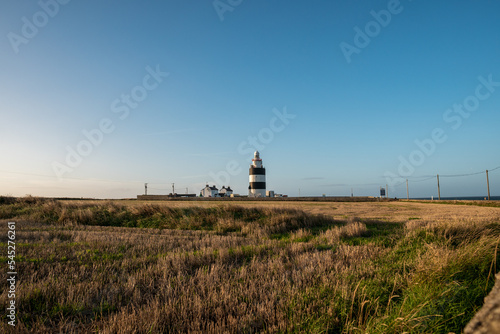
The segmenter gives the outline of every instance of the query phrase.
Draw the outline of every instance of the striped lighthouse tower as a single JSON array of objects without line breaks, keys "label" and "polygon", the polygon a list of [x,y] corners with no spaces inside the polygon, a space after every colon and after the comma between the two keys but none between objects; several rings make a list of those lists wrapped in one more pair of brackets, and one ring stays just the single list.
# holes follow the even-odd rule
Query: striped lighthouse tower
[{"label": "striped lighthouse tower", "polygon": [[253,159],[249,169],[249,197],[266,197],[266,188],[265,169],[262,165],[262,159],[260,159],[260,155],[258,151],[255,151]]}]

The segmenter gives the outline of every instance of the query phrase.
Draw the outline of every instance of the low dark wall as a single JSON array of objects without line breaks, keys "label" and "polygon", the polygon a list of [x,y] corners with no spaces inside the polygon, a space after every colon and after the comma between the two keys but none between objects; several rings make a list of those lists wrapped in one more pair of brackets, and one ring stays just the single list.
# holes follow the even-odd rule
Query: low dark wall
[{"label": "low dark wall", "polygon": [[149,201],[154,200],[184,201],[210,201],[221,202],[244,201],[269,201],[284,202],[305,201],[330,202],[366,202],[389,201],[394,201],[394,199],[383,199],[372,197],[280,197],[268,198],[270,197],[262,198],[238,197],[223,198],[215,197],[205,197],[187,198],[171,197],[167,195],[138,195],[137,200]]}]

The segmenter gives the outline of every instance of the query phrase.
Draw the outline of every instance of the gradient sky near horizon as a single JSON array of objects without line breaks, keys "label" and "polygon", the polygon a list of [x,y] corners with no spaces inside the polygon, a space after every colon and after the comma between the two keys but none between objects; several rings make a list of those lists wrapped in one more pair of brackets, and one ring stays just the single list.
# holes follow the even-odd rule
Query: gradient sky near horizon
[{"label": "gradient sky near horizon", "polygon": [[[247,194],[248,166],[257,147],[267,170],[267,188],[291,196],[316,196],[326,195],[345,196],[378,196],[380,186],[390,185],[389,196],[406,197],[405,179],[409,179],[410,197],[437,197],[436,174],[441,174],[441,196],[486,196],[485,170],[500,166],[499,148],[500,138],[500,1],[380,1],[324,0],[302,1],[267,0],[217,1],[97,1],[13,0],[0,2],[0,93],[0,195],[111,198],[133,197],[144,192],[144,183],[149,182],[149,194],[169,194],[173,182],[178,193],[198,193],[206,182],[220,186],[230,184],[236,193]],[[500,195],[500,168],[490,173],[491,195]],[[470,111],[453,112],[454,105],[465,104]],[[429,143],[435,130],[440,128],[439,142]],[[153,71],[163,72],[158,81],[146,76]],[[84,131],[95,133],[94,144],[87,140]],[[275,116],[285,112],[291,116],[284,122]],[[81,149],[81,159],[67,156]],[[356,51],[345,57],[346,44]],[[106,133],[95,134],[104,121]],[[445,176],[479,173],[455,178]],[[122,100],[135,94],[138,100]],[[428,144],[420,148],[415,141]]]}]

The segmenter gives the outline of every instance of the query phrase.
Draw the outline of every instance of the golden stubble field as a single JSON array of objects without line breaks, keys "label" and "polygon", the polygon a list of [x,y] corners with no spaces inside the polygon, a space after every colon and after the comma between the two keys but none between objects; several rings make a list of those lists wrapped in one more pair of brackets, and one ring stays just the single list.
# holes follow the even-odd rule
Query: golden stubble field
[{"label": "golden stubble field", "polygon": [[[16,294],[18,324],[13,329],[3,317],[2,330],[15,333],[86,332],[113,333],[258,333],[262,332],[353,333],[459,333],[479,307],[493,284],[498,261],[497,248],[500,237],[500,208],[459,205],[401,202],[346,203],[342,202],[242,202],[230,203],[202,202],[72,201],[31,201],[0,208],[3,219],[0,232],[2,244],[6,245],[7,221],[16,221],[16,264],[20,274]],[[7,305],[7,292],[1,291],[0,304]]]}]

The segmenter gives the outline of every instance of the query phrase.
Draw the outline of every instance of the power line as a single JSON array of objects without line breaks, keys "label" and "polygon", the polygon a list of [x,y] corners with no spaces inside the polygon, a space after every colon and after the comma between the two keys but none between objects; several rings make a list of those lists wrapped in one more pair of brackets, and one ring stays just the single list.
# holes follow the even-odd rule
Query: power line
[{"label": "power line", "polygon": [[483,174],[486,172],[484,171],[480,172],[478,172],[465,174],[461,174],[447,175],[439,175],[442,177],[463,177],[477,175]]},{"label": "power line", "polygon": [[430,176],[432,177],[428,177],[424,179],[416,181],[411,181],[414,183],[424,182],[435,178],[435,176]]},{"label": "power line", "polygon": [[[485,174],[485,171],[480,171],[478,172],[467,173],[459,174],[439,174],[441,178],[442,177],[463,177],[472,176],[476,175]],[[435,175],[424,175],[422,176],[409,176],[408,179],[422,178],[426,178],[426,180],[431,179],[435,177]],[[492,169],[487,169],[490,171],[488,172],[494,171],[500,169],[500,166],[497,167]],[[415,182],[422,182],[420,181],[412,181]]]}]

